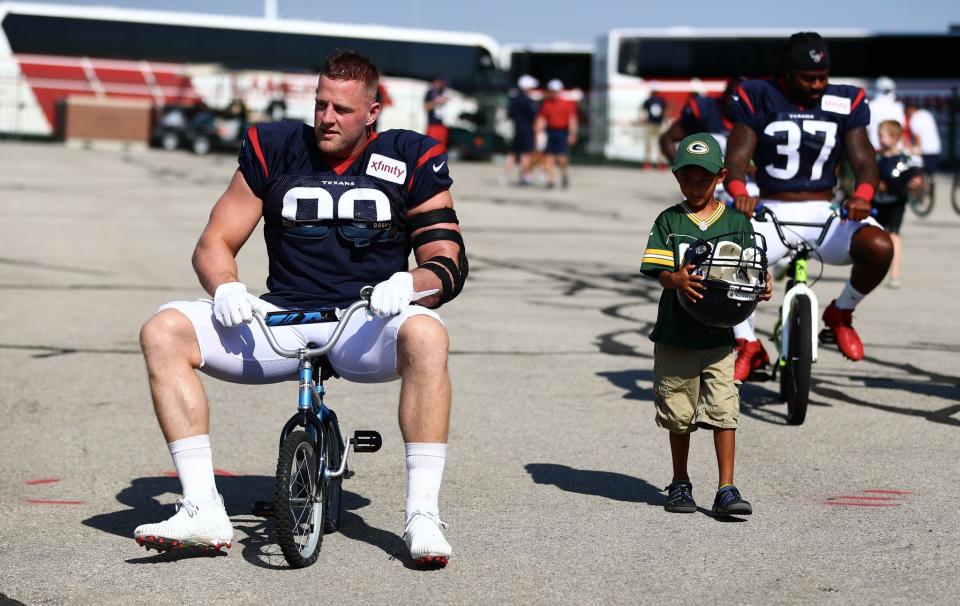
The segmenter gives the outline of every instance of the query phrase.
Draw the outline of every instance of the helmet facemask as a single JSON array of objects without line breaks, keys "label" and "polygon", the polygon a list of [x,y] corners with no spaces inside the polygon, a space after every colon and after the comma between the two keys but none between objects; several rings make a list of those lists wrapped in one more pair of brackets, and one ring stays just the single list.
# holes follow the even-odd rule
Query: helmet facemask
[{"label": "helmet facemask", "polygon": [[765,289],[765,280],[767,268],[766,245],[763,235],[749,232],[728,233],[708,240],[703,239],[697,240],[688,246],[681,245],[680,250],[684,266],[691,264],[695,266],[691,273],[704,277],[704,299],[694,303],[678,292],[678,296],[682,307],[698,320],[712,326],[731,327],[746,319],[752,313]]}]

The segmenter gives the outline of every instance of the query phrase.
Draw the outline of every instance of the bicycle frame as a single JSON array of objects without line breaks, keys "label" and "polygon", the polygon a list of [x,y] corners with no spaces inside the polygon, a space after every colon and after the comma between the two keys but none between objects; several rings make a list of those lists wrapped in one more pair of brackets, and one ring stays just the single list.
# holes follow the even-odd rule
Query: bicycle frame
[{"label": "bicycle frame", "polygon": [[[792,285],[784,295],[780,310],[780,320],[779,366],[786,366],[786,356],[789,351],[790,329],[784,329],[790,325],[790,317],[796,297],[802,295],[809,297],[811,304],[810,308],[811,318],[811,362],[816,362],[818,358],[819,310],[818,299],[813,291],[807,284],[807,256],[821,245],[833,222],[840,214],[835,212],[823,223],[791,222],[780,222],[772,211],[765,207],[757,208],[756,221],[764,222],[768,216],[773,224],[778,236],[785,247],[791,251],[792,257],[790,264],[792,272],[790,278]],[[815,243],[811,244],[804,240],[792,244],[783,233],[782,226],[811,227],[820,227],[821,231]]]},{"label": "bicycle frame", "polygon": [[[343,312],[328,342],[324,346],[313,348],[305,347],[294,350],[286,349],[280,346],[272,332],[270,324],[260,310],[253,310],[254,317],[262,329],[270,345],[278,355],[299,359],[298,373],[299,385],[298,412],[287,421],[281,433],[280,442],[282,444],[290,432],[300,425],[315,437],[322,436],[317,449],[317,469],[323,469],[325,479],[342,477],[347,467],[347,460],[350,449],[349,443],[344,445],[339,468],[335,470],[327,469],[323,461],[325,449],[322,440],[334,437],[325,437],[323,424],[331,420],[338,435],[340,435],[339,425],[335,413],[325,406],[323,399],[325,392],[322,382],[315,381],[314,372],[314,361],[328,353],[339,339],[352,315],[361,308],[367,308],[372,289],[366,288],[361,291],[362,299],[353,303]],[[281,318],[275,325],[285,325],[290,323]]]}]

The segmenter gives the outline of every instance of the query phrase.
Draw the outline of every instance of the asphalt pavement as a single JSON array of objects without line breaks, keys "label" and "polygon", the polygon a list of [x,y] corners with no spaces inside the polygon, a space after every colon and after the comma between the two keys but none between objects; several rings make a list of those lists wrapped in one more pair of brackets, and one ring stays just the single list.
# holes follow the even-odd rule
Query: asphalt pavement
[{"label": "asphalt pavement", "polygon": [[[211,434],[219,486],[237,531],[229,556],[146,552],[131,539],[134,526],[171,516],[180,486],[152,411],[137,335],[140,325],[162,302],[202,296],[189,257],[211,207],[236,167],[232,156],[197,157],[184,152],[128,152],[6,142],[0,150],[0,598],[29,604],[226,603],[536,604],[633,603],[954,603],[960,590],[955,558],[960,551],[958,439],[960,435],[960,287],[954,262],[960,255],[960,218],[949,208],[949,179],[941,177],[934,215],[905,219],[903,289],[878,288],[856,311],[867,358],[852,364],[831,347],[820,350],[806,424],[788,427],[774,382],[747,383],[743,388],[735,480],[756,514],[729,520],[709,515],[717,473],[710,434],[694,434],[690,463],[698,514],[666,514],[662,489],[671,481],[667,433],[653,424],[651,331],[660,287],[637,273],[649,228],[658,212],[678,199],[671,174],[613,167],[574,167],[569,191],[501,185],[494,165],[453,164],[453,192],[472,266],[464,294],[441,310],[450,332],[454,409],[441,507],[455,555],[446,569],[423,571],[412,566],[401,538],[406,477],[395,411],[399,385],[329,384],[328,400],[348,429],[377,428],[385,439],[380,453],[353,455],[354,477],[345,482],[341,532],[325,537],[319,562],[306,570],[289,570],[276,544],[272,521],[251,516],[250,504],[272,494],[279,430],[296,406],[295,383],[250,387],[203,379],[211,402]],[[265,252],[259,229],[239,254],[241,277],[256,293],[265,289]],[[827,266],[814,287],[824,305],[840,292],[847,269]],[[762,304],[757,325],[769,349],[777,304]]]}]

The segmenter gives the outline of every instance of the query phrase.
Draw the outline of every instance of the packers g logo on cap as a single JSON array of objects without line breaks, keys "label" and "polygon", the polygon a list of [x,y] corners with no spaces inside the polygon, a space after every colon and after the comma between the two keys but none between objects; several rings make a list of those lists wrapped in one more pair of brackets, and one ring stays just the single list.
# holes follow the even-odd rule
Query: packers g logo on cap
[{"label": "packers g logo on cap", "polygon": [[692,154],[698,155],[702,155],[706,154],[710,152],[710,148],[705,142],[701,141],[694,141],[686,146],[686,151]]}]

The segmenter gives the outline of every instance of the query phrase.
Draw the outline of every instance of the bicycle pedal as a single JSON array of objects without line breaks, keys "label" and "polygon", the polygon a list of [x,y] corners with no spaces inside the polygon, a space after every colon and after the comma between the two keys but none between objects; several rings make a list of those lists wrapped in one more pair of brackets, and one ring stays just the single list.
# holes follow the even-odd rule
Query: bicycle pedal
[{"label": "bicycle pedal", "polygon": [[354,452],[376,452],[382,447],[382,437],[377,431],[371,430],[356,430],[350,442],[353,446]]},{"label": "bicycle pedal", "polygon": [[255,501],[251,508],[251,514],[257,517],[270,518],[275,517],[276,509],[274,502],[262,501]]},{"label": "bicycle pedal", "polygon": [[820,343],[829,345],[832,344],[836,344],[836,340],[832,330],[828,328],[823,328],[820,332],[818,336]]},{"label": "bicycle pedal", "polygon": [[351,470],[347,469],[342,476],[343,479],[348,479],[352,478],[355,474],[355,472]]}]

